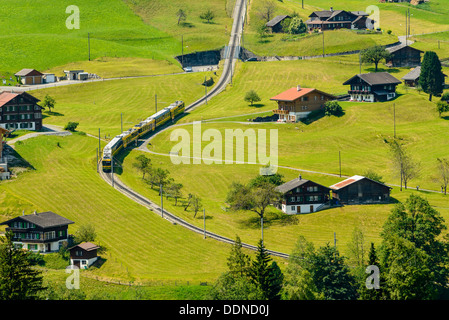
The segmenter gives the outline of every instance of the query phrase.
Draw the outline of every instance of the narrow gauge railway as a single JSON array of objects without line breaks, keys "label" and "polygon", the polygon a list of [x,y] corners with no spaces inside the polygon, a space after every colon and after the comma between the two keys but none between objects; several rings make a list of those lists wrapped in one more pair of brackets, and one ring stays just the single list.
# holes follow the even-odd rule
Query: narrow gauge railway
[{"label": "narrow gauge railway", "polygon": [[185,109],[185,103],[182,101],[176,101],[165,108],[147,118],[128,130],[123,132],[119,135],[115,136],[103,149],[102,164],[102,168],[104,172],[111,172],[113,165],[112,161],[115,155],[125,148],[133,144],[136,144],[138,139],[146,134],[155,130],[169,121],[173,121],[180,114],[184,113]]}]

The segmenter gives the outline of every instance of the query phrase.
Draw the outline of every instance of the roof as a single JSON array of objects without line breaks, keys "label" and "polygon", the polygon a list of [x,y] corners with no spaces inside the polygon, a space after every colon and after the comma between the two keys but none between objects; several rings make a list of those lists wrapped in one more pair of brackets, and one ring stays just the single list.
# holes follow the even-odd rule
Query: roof
[{"label": "roof", "polygon": [[43,75],[42,73],[34,69],[23,69],[21,70],[14,75],[16,76],[39,76]]},{"label": "roof", "polygon": [[0,107],[1,107],[19,95],[22,95],[35,100],[35,102],[41,101],[30,94],[26,92],[15,93],[11,92],[4,91],[0,93]]},{"label": "roof", "polygon": [[[357,16],[368,16],[368,14],[363,11],[356,11],[336,10],[323,10],[321,11],[315,11],[311,14],[308,16],[310,17],[314,15],[318,16],[319,18],[323,18],[327,20],[332,18],[343,12],[345,12],[351,15],[351,14]],[[338,21],[336,22],[341,22],[339,21]]]},{"label": "roof", "polygon": [[417,66],[404,76],[400,79],[405,80],[415,80],[419,78],[421,70],[421,67],[419,66]]},{"label": "roof", "polygon": [[314,88],[299,88],[299,90],[298,91],[298,87],[293,87],[271,98],[270,100],[281,101],[294,101],[314,91],[317,91],[325,95],[335,98],[333,95],[320,91]]},{"label": "roof", "polygon": [[290,16],[286,15],[279,15],[277,16],[268,22],[266,24],[267,27],[272,27],[276,25],[282,21],[287,18],[290,18]]},{"label": "roof", "polygon": [[21,219],[34,224],[40,227],[45,228],[53,227],[62,226],[75,223],[74,222],[59,215],[50,211],[39,213],[35,213],[28,215],[22,215],[4,222],[0,224],[0,225],[4,225],[14,220]]},{"label": "roof", "polygon": [[367,178],[363,176],[357,175],[355,175],[342,181],[331,186],[329,187],[334,190],[338,190],[346,187],[356,182],[361,180],[366,179],[373,182],[383,186],[385,186],[391,189],[391,187],[389,187],[384,184],[374,180]]},{"label": "roof", "polygon": [[345,82],[344,81],[343,85],[350,84],[353,79],[357,77],[361,79],[370,85],[374,85],[393,84],[399,84],[402,82],[401,81],[397,79],[387,72],[379,72],[377,73],[357,74]]},{"label": "roof", "polygon": [[82,249],[86,251],[90,251],[95,250],[100,248],[99,246],[90,242],[84,242],[70,248],[69,250],[70,250],[77,247]]},{"label": "roof", "polygon": [[[299,178],[297,178],[276,187],[276,190],[282,193],[287,193],[287,192],[300,186],[307,183],[307,182],[311,182],[317,185],[320,185],[310,180]],[[320,186],[324,188],[328,189],[330,188],[321,185]]]},{"label": "roof", "polygon": [[423,51],[420,50],[409,46],[405,44],[401,44],[399,45],[387,48],[386,49],[388,52],[393,53],[401,50],[407,47],[415,51],[422,53]]}]

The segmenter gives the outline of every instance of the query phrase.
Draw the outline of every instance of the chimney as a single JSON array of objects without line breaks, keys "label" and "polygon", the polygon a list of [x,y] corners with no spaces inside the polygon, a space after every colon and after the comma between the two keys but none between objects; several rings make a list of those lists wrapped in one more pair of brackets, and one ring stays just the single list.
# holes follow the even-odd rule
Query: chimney
[{"label": "chimney", "polygon": [[331,8],[330,6],[330,11],[333,12],[334,11],[332,6]]},{"label": "chimney", "polygon": [[297,91],[300,91],[301,90],[301,86],[299,85],[297,85]]},{"label": "chimney", "polygon": [[302,175],[300,174],[298,178],[300,180],[302,180]]},{"label": "chimney", "polygon": [[25,210],[22,211],[22,216],[26,215],[25,214]]},{"label": "chimney", "polygon": [[36,215],[37,215],[36,209],[33,214]]}]

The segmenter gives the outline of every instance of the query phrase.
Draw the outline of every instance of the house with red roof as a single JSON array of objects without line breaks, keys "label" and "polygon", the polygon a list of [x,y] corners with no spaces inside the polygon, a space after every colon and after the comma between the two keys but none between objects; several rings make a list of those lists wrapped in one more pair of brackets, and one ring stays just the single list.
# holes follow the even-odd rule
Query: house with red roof
[{"label": "house with red roof", "polygon": [[329,187],[332,191],[332,198],[342,204],[371,204],[390,203],[390,192],[392,188],[380,182],[359,175],[355,175]]},{"label": "house with red roof", "polygon": [[26,92],[19,92],[17,93],[4,91],[0,93],[0,128],[3,128],[7,130],[23,129],[30,130],[42,130],[42,112],[43,108],[37,104],[40,100]]},{"label": "house with red roof", "polygon": [[279,115],[279,122],[292,122],[290,123],[298,122],[300,119],[305,118],[313,111],[324,109],[324,106],[327,101],[335,100],[336,97],[328,93],[312,88],[303,88],[299,85],[289,89],[271,98],[272,101],[277,101],[279,109],[273,110],[273,113]]}]

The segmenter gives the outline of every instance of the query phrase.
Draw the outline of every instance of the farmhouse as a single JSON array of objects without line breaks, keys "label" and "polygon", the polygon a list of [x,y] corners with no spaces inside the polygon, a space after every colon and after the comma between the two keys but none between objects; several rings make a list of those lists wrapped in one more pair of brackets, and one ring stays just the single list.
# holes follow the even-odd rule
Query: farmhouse
[{"label": "farmhouse", "polygon": [[43,108],[37,104],[40,100],[25,92],[18,93],[8,92],[0,92],[0,127],[8,130],[13,129],[42,130],[42,112]]},{"label": "farmhouse", "polygon": [[350,96],[350,101],[364,101],[368,102],[385,101],[390,100],[396,97],[396,86],[402,82],[386,72],[377,73],[357,74],[342,84],[345,85],[350,85],[350,89],[348,92]]},{"label": "farmhouse", "polygon": [[74,265],[80,268],[86,269],[92,265],[98,258],[97,253],[99,246],[89,242],[85,242],[74,246],[69,249],[70,253],[70,261],[71,265]]},{"label": "farmhouse", "polygon": [[331,186],[332,192],[332,198],[336,200],[341,204],[366,204],[389,203],[390,197],[390,192],[392,188],[384,184],[359,175],[355,175],[345,180]]},{"label": "farmhouse", "polygon": [[309,18],[306,22],[309,31],[318,30],[322,31],[326,30],[343,29],[341,28],[352,29],[374,29],[374,21],[368,18],[368,14],[362,11],[356,11],[334,10],[331,6],[330,10],[319,11],[315,11],[309,15]]},{"label": "farmhouse", "polygon": [[[418,84],[419,79],[421,71],[421,66],[417,66],[417,67],[411,70],[411,71],[401,78],[404,82],[405,85],[412,87],[416,87]],[[444,75],[443,86],[445,85],[445,79],[447,76],[446,74],[442,74]]]},{"label": "farmhouse", "polygon": [[47,212],[37,213],[35,212],[29,215],[22,215],[4,222],[0,224],[1,225],[7,225],[6,231],[13,231],[13,242],[16,247],[45,253],[58,251],[64,243],[68,242],[68,225],[75,222],[49,211]]},{"label": "farmhouse", "polygon": [[415,67],[421,65],[421,54],[424,52],[404,44],[403,44],[385,49],[391,54],[391,57],[386,63],[387,66],[392,67]]},{"label": "farmhouse", "polygon": [[279,115],[279,122],[298,122],[301,118],[305,118],[313,111],[323,109],[326,102],[331,100],[335,100],[337,98],[332,95],[313,88],[302,88],[298,84],[298,86],[285,91],[269,99],[278,102],[278,108],[272,112]]},{"label": "farmhouse", "polygon": [[283,194],[283,198],[281,201],[280,208],[283,212],[288,214],[311,213],[324,209],[329,200],[330,192],[331,190],[327,187],[321,185],[312,181],[304,179],[300,175],[299,177],[283,184],[275,189]]},{"label": "farmhouse", "polygon": [[17,81],[25,85],[29,85],[42,84],[43,82],[43,74],[40,72],[34,69],[23,69],[16,73],[15,74]]},{"label": "farmhouse", "polygon": [[291,17],[287,15],[279,15],[277,16],[268,22],[267,21],[266,25],[271,32],[274,33],[278,33],[283,31],[282,28],[282,22],[286,19],[290,19]]}]

